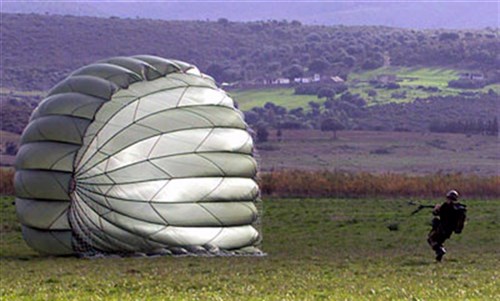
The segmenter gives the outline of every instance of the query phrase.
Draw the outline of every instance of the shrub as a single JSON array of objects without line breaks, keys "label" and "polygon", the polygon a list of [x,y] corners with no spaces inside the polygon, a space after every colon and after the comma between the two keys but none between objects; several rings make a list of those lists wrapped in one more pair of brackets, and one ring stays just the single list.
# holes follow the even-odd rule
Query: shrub
[{"label": "shrub", "polygon": [[351,173],[319,171],[285,170],[261,174],[260,181],[261,188],[264,195],[284,197],[323,197],[327,196],[344,197],[441,197],[451,188],[458,188],[462,195],[469,197],[500,197],[500,176],[481,177],[476,175],[450,174],[443,174],[439,173],[431,175],[419,176],[389,173],[381,174],[359,173],[355,174]]},{"label": "shrub", "polygon": [[0,194],[3,195],[12,195],[15,193],[13,181],[14,177],[14,169],[10,168],[0,168]]}]

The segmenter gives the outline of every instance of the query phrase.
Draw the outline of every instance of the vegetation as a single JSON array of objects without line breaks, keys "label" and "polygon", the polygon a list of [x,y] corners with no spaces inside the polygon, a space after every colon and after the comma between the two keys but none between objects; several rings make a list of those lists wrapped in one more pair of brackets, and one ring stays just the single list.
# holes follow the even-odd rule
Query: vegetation
[{"label": "vegetation", "polygon": [[[391,173],[373,174],[365,172],[352,173],[343,172],[293,170],[262,172],[259,180],[263,196],[288,197],[323,197],[327,196],[344,197],[410,197],[414,196],[425,197],[439,197],[450,187],[460,187],[460,192],[470,197],[496,197],[500,195],[500,176],[496,175],[492,176],[465,175],[458,173],[452,174],[410,175]],[[0,185],[0,193],[5,195],[14,194],[13,179],[14,173],[12,169],[0,169],[1,180]],[[388,149],[376,149],[374,153],[382,154],[386,153]]]},{"label": "vegetation", "polygon": [[14,169],[12,168],[0,167],[0,195],[12,195],[15,193],[13,179],[14,181]]},{"label": "vegetation", "polygon": [[301,107],[306,108],[309,101],[313,100],[317,100],[316,96],[304,95],[298,95],[294,93],[294,89],[290,88],[263,88],[259,89],[229,90],[230,94],[236,101],[241,111],[248,111],[255,107],[263,107],[267,103],[271,103],[285,108],[289,110]]},{"label": "vegetation", "polygon": [[411,175],[454,174],[458,173],[482,176],[498,176],[498,160],[500,159],[498,151],[498,138],[493,136],[434,133],[390,132],[356,131],[338,131],[336,140],[332,139],[332,134],[314,130],[281,130],[281,137],[278,137],[278,130],[269,130],[268,142],[256,145],[260,169],[263,172],[298,169],[312,171],[348,172],[353,173],[366,172],[374,174],[394,173]]},{"label": "vegetation", "polygon": [[[244,257],[216,258],[196,257],[110,258],[90,260],[71,258],[56,258],[37,255],[23,243],[10,197],[0,199],[1,232],[0,251],[0,293],[3,300],[70,300],[75,299],[98,300],[288,300],[425,300],[429,299],[450,300],[494,300],[500,293],[498,281],[500,267],[498,260],[500,200],[468,200],[469,220],[462,234],[453,236],[446,244],[448,252],[442,263],[435,263],[433,253],[425,241],[429,227],[430,213],[423,211],[413,217],[409,214],[416,206],[408,206],[408,200],[390,199],[265,199],[263,223],[265,257]],[[424,200],[424,204],[438,202],[442,200]],[[398,225],[396,232],[387,228],[392,225]]]},{"label": "vegetation", "polygon": [[453,96],[433,96],[423,99],[418,99],[409,103],[390,103],[374,106],[366,106],[365,100],[358,95],[346,92],[337,97],[328,99],[322,103],[313,101],[308,102],[308,111],[301,107],[288,110],[284,107],[273,103],[267,103],[262,107],[255,107],[244,114],[249,125],[266,124],[271,128],[300,129],[321,129],[321,124],[324,119],[337,119],[344,128],[352,130],[403,131],[424,132],[437,128],[434,124],[451,124],[458,123],[464,126],[449,127],[445,126],[439,128],[439,132],[497,135],[498,131],[498,122],[494,122],[498,115],[498,94],[493,92],[488,94],[475,94],[471,97]]},{"label": "vegetation", "polygon": [[387,65],[398,67],[451,67],[461,70],[480,70],[489,80],[498,81],[499,62],[497,56],[499,40],[494,29],[474,30],[420,30],[367,26],[306,26],[298,22],[279,21],[235,22],[176,21],[60,16],[2,14],[3,55],[1,60],[4,75],[2,86],[22,90],[47,90],[75,68],[111,56],[144,53],[180,59],[196,64],[204,71],[210,73],[220,82],[244,81],[282,77],[290,78],[313,72],[344,77],[354,71],[375,69]]},{"label": "vegetation", "polygon": [[438,197],[451,187],[460,187],[460,192],[469,197],[495,197],[500,195],[500,176],[480,177],[473,175],[466,176],[461,174],[438,174],[423,176],[411,176],[389,173],[377,175],[365,173],[354,174],[337,172],[311,172],[300,170],[285,170],[262,174],[261,187],[264,195],[278,196],[309,197],[331,196],[340,197],[378,197],[382,196],[389,197]]}]

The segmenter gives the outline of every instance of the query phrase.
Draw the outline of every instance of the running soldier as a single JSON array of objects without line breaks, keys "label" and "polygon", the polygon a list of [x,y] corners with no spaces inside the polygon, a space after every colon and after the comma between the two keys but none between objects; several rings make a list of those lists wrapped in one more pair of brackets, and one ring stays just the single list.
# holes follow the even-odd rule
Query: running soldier
[{"label": "running soldier", "polygon": [[434,207],[433,214],[435,217],[432,222],[432,228],[428,235],[428,242],[429,244],[435,252],[437,261],[440,262],[446,253],[446,251],[443,245],[444,241],[449,238],[453,232],[460,234],[464,226],[466,215],[466,206],[462,204],[458,203],[459,193],[455,190],[450,190],[446,195],[446,201],[442,204],[438,204]]}]

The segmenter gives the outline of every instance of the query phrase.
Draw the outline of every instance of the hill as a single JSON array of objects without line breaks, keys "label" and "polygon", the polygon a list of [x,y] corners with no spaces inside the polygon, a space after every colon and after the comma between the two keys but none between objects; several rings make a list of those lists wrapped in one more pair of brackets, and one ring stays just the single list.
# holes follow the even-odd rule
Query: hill
[{"label": "hill", "polygon": [[2,36],[2,87],[25,91],[38,90],[47,90],[76,68],[111,56],[130,55],[145,53],[184,60],[199,66],[201,70],[213,76],[220,82],[244,81],[287,77],[291,78],[304,74],[317,72],[327,75],[338,75],[344,78],[351,72],[376,69],[390,62],[391,66],[403,66],[452,67],[458,69],[481,70],[490,81],[498,81],[499,62],[496,55],[500,40],[493,29],[477,30],[414,30],[383,27],[307,26],[297,22],[279,21],[233,22],[223,19],[216,22],[202,21],[165,21],[159,20],[82,17],[43,15],[2,14],[1,32]]},{"label": "hill", "polygon": [[488,26],[497,27],[498,6],[494,3],[474,2],[391,2],[370,2],[294,1],[268,1],[264,2],[248,1],[234,1],[221,1],[165,2],[138,1],[123,3],[113,3],[113,1],[97,2],[90,2],[44,1],[28,3],[21,1],[3,3],[3,12],[51,14],[85,16],[133,18],[147,18],[169,20],[216,20],[220,18],[226,18],[232,21],[279,20],[296,20],[308,24],[335,25],[378,25],[409,28],[483,28]]}]

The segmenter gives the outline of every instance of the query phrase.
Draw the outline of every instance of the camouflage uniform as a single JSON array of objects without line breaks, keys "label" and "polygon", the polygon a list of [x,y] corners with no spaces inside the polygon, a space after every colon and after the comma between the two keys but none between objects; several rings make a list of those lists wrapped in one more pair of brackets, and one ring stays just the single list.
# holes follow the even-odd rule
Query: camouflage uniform
[{"label": "camouflage uniform", "polygon": [[438,218],[434,218],[432,224],[432,229],[429,233],[428,237],[428,241],[431,246],[434,249],[441,247],[445,240],[449,238],[455,228],[457,221],[455,214],[454,204],[445,202],[438,208],[433,211],[433,215],[440,217]]},{"label": "camouflage uniform", "polygon": [[465,213],[465,205],[456,202],[457,198],[453,198],[439,206],[436,206],[432,213],[436,216],[432,222],[432,228],[428,235],[428,243],[436,253],[436,260],[440,262],[446,251],[443,246],[444,241],[449,238],[453,232],[460,233],[462,230],[464,223]]}]

